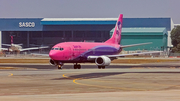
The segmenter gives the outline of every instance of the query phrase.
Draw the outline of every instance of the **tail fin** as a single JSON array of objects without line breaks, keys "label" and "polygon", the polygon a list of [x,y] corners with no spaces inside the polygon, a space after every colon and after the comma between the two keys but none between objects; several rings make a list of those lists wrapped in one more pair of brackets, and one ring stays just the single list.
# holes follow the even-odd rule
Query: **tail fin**
[{"label": "tail fin", "polygon": [[10,35],[11,39],[11,44],[13,44],[13,35]]},{"label": "tail fin", "polygon": [[113,34],[111,38],[104,43],[120,44],[121,38],[122,22],[123,20],[123,14],[120,14],[115,27]]}]

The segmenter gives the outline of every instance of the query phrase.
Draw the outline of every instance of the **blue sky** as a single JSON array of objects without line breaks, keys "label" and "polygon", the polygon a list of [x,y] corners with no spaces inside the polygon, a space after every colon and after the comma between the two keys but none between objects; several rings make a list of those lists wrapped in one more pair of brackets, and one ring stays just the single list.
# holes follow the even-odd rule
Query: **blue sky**
[{"label": "blue sky", "polygon": [[161,18],[170,17],[172,18],[174,23],[176,24],[180,24],[180,14],[179,12],[180,8],[179,3],[180,5],[180,0],[0,0],[0,18],[117,18],[120,13],[124,14],[125,19],[126,18],[149,18],[154,17]]}]

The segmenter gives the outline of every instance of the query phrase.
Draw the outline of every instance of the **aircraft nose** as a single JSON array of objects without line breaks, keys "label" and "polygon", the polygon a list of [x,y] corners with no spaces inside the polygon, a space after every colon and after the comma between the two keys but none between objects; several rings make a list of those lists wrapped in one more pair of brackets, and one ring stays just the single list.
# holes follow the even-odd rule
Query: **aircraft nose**
[{"label": "aircraft nose", "polygon": [[52,60],[53,59],[55,58],[57,54],[56,55],[56,51],[51,50],[49,54],[49,56]]}]

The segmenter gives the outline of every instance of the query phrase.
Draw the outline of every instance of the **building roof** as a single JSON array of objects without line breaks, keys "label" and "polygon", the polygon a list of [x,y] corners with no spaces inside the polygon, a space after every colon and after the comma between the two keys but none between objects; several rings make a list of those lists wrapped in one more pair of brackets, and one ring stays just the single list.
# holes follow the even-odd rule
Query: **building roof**
[{"label": "building roof", "polygon": [[[164,27],[153,28],[149,27],[151,28],[143,27],[145,28],[137,27],[139,28],[133,27],[135,28],[122,28],[122,35],[161,35],[168,34],[166,28]],[[113,33],[114,32],[114,28],[109,32]]]},{"label": "building roof", "polygon": [[117,21],[117,18],[45,18],[40,21]]},{"label": "building roof", "polygon": [[75,25],[73,24],[78,25],[87,24],[85,25],[90,24],[94,24],[98,25],[105,24],[115,24],[117,20],[117,18],[45,18],[41,20],[41,24],[44,25]]},{"label": "building roof", "polygon": [[[115,25],[118,18],[45,18],[41,20],[41,25]],[[124,28],[137,27],[166,27],[166,30],[171,31],[171,18],[123,18],[123,26]]]},{"label": "building roof", "polygon": [[139,28],[123,28],[122,31],[125,32],[152,32],[150,33],[155,32],[162,32],[166,29],[164,28],[144,28],[146,27],[142,28],[141,27]]}]

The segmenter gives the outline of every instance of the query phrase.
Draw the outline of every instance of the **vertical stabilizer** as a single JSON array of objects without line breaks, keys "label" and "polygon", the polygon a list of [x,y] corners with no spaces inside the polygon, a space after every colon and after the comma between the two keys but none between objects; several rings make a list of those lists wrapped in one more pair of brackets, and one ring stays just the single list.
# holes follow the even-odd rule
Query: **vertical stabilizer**
[{"label": "vertical stabilizer", "polygon": [[10,35],[11,39],[11,44],[13,44],[13,35]]},{"label": "vertical stabilizer", "polygon": [[104,43],[120,44],[121,38],[122,22],[123,22],[123,14],[120,14],[115,27],[113,34],[111,38]]}]

